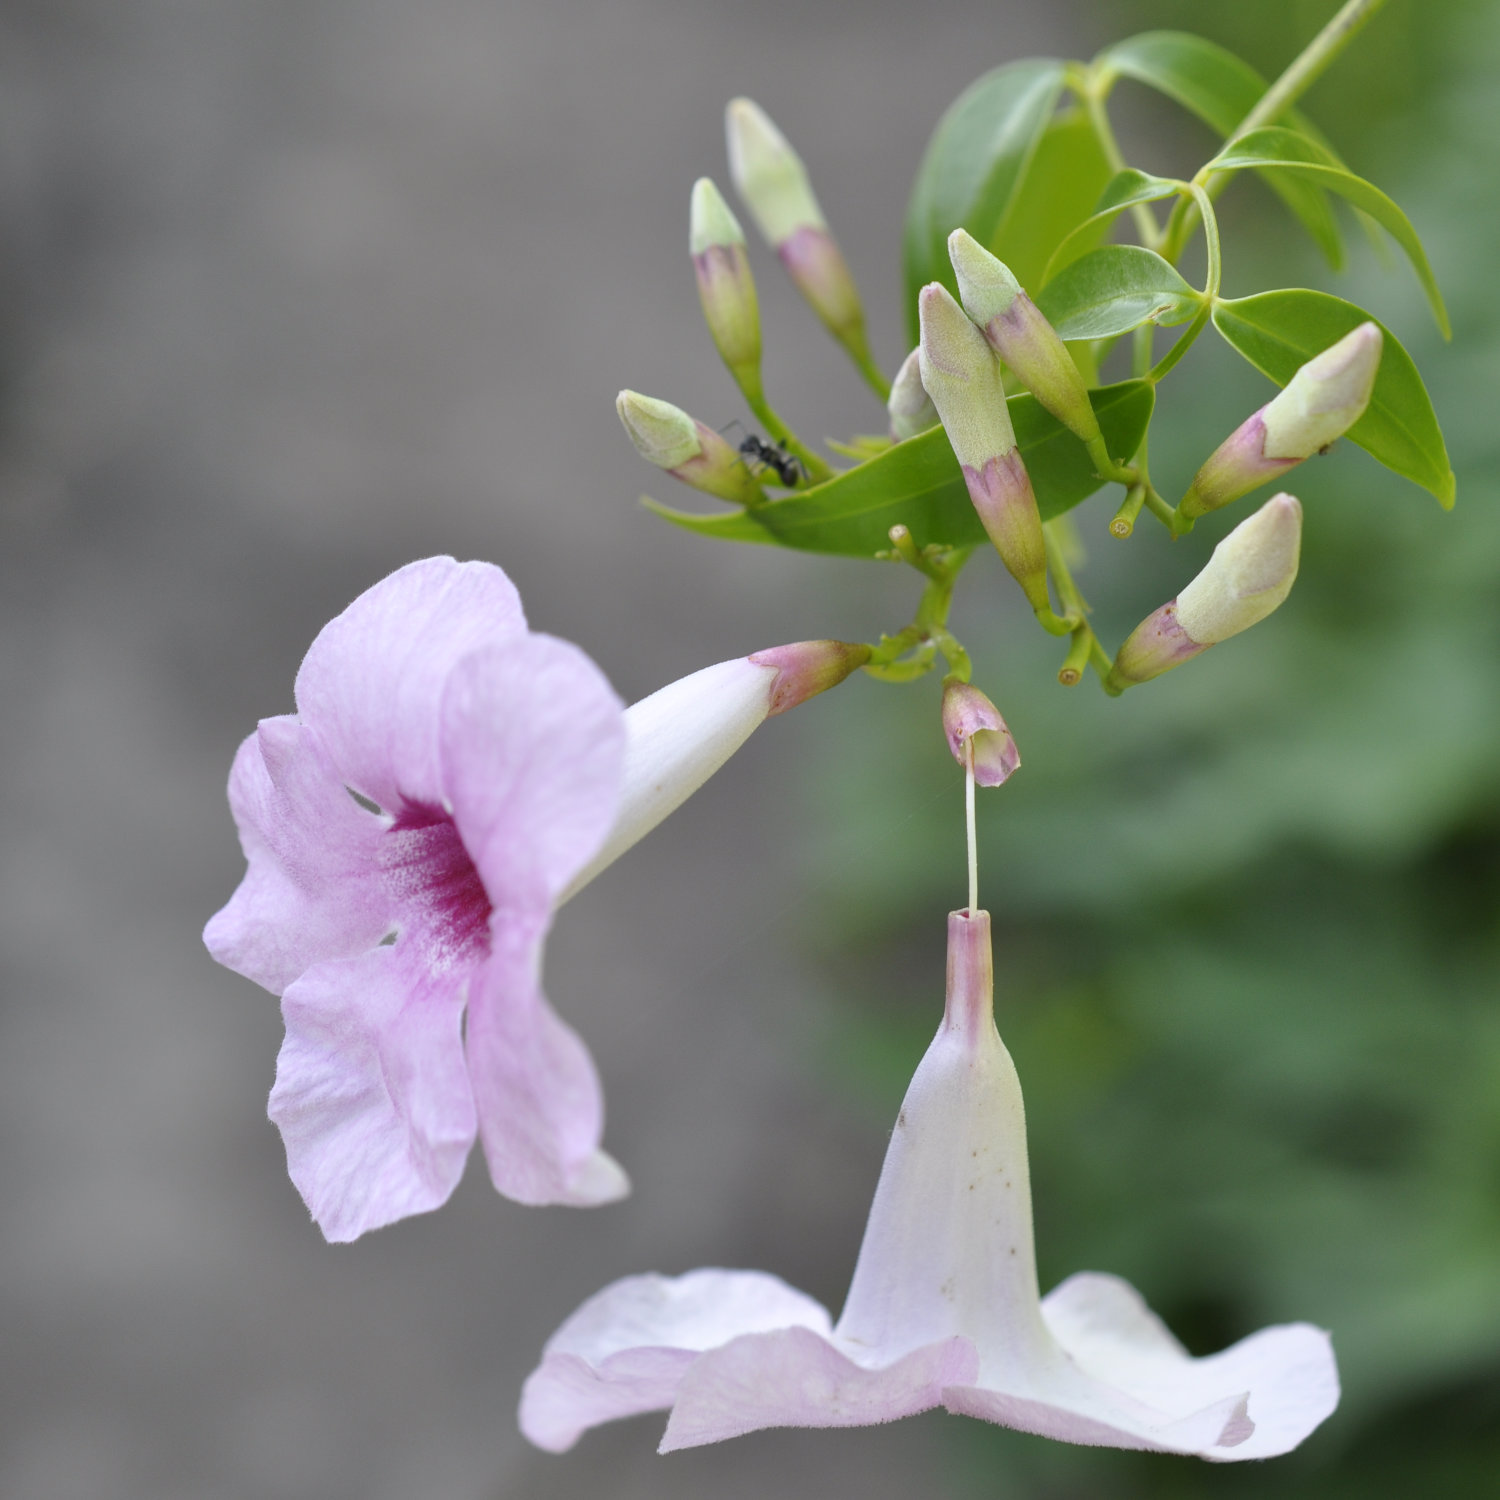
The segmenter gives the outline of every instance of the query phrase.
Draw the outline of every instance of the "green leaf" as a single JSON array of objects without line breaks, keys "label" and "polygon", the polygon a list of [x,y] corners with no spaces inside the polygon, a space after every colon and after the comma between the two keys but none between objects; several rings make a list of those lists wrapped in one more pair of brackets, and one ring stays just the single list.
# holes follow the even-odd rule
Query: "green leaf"
[{"label": "green leaf", "polygon": [[936,279],[957,292],[945,244],[952,229],[963,225],[983,244],[990,244],[1019,194],[1023,177],[1047,129],[1063,86],[1064,65],[1054,59],[1014,62],[984,75],[960,95],[939,121],[916,177],[906,215],[904,251],[908,333],[913,344],[918,336],[916,297],[922,286]]},{"label": "green leaf", "polygon": [[1316,142],[1297,132],[1277,126],[1254,131],[1232,142],[1209,165],[1215,170],[1234,170],[1272,165],[1309,179],[1347,199],[1387,230],[1408,256],[1428,298],[1435,319],[1445,338],[1451,337],[1451,329],[1442,297],[1419,237],[1404,212],[1383,192],[1346,169]]},{"label": "green leaf", "polygon": [[1114,176],[1107,184],[1094,206],[1094,211],[1058,243],[1044,269],[1041,284],[1097,244],[1110,223],[1124,210],[1136,205],[1158,200],[1186,190],[1185,186],[1172,179],[1156,177],[1141,171],[1127,168]]},{"label": "green leaf", "polygon": [[[1269,85],[1257,71],[1228,50],[1188,33],[1157,31],[1130,38],[1106,50],[1095,59],[1094,66],[1114,75],[1129,77],[1168,96],[1197,117],[1223,138],[1229,138],[1254,108]],[[1261,170],[1261,175],[1305,228],[1333,268],[1340,269],[1343,262],[1342,241],[1325,194],[1319,186],[1274,170]],[[1314,133],[1297,111],[1289,111],[1284,118],[1309,135]]]},{"label": "green leaf", "polygon": [[[648,507],[663,518],[702,535],[740,541],[772,542],[797,549],[867,558],[890,549],[889,528],[899,522],[908,526],[917,545],[974,546],[987,541],[945,432],[939,427],[897,445],[887,453],[814,488],[746,510],[711,516],[692,515],[646,500]],[[1103,485],[1082,443],[1026,393],[1007,400],[1018,440],[1044,520],[1064,513]],[[1136,379],[1089,392],[1111,453],[1135,453],[1150,421],[1155,388]]]},{"label": "green leaf", "polygon": [[1455,480],[1439,425],[1426,390],[1414,363],[1390,330],[1356,305],[1322,292],[1287,288],[1241,299],[1216,301],[1212,317],[1224,339],[1255,367],[1284,387],[1301,365],[1364,322],[1373,321],[1381,326],[1385,342],[1370,405],[1347,435],[1387,467],[1429,490],[1448,509],[1455,500]]},{"label": "green leaf", "polygon": [[[1111,169],[1087,111],[1076,107],[1064,110],[1049,123],[1023,176],[1008,212],[983,244],[1006,264],[1023,287],[1033,293],[1042,285],[1047,261],[1060,242],[1093,211],[1100,192],[1110,181]],[[1079,254],[1103,241],[1104,225],[1080,237]]]},{"label": "green leaf", "polygon": [[1065,341],[1123,334],[1147,322],[1167,326],[1189,320],[1202,304],[1201,295],[1160,255],[1135,245],[1104,245],[1066,266],[1037,296],[1037,305]]}]

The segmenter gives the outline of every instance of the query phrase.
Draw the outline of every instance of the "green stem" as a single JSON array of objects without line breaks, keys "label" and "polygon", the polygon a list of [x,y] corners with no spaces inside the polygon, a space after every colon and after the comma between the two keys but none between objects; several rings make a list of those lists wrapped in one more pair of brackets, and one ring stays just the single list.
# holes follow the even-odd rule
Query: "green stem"
[{"label": "green stem", "polygon": [[767,431],[773,441],[800,461],[812,482],[821,483],[834,477],[835,472],[830,465],[805,445],[770,406],[763,395],[753,395],[747,391],[746,398],[754,414]]},{"label": "green stem", "polygon": [[1135,522],[1144,504],[1148,487],[1146,484],[1135,484],[1129,490],[1125,500],[1119,508],[1109,527],[1111,534],[1118,538],[1127,538],[1132,534]]},{"label": "green stem", "polygon": [[[1384,4],[1384,0],[1348,0],[1279,76],[1226,140],[1225,144],[1273,122],[1285,114],[1334,61]],[[1172,264],[1181,254],[1196,226],[1195,207],[1186,207],[1180,199],[1157,249]],[[1217,197],[1235,174],[1211,174],[1200,168],[1193,181],[1205,187],[1211,199]]]},{"label": "green stem", "polygon": [[1211,315],[1212,302],[1206,301],[1184,332],[1163,357],[1150,371],[1146,378],[1154,383],[1160,381],[1188,351],[1207,325]]},{"label": "green stem", "polygon": [[1235,131],[1232,139],[1274,122],[1304,94],[1384,4],[1384,0],[1346,0],[1345,4],[1271,86]]},{"label": "green stem", "polygon": [[[1070,74],[1069,83],[1085,102],[1090,121],[1111,171],[1116,174],[1128,168],[1108,116],[1106,101],[1116,76],[1111,73],[1089,69],[1080,76]],[[1159,242],[1161,231],[1154,214],[1146,203],[1133,204],[1130,210],[1139,238],[1149,249]]]},{"label": "green stem", "polygon": [[973,549],[950,552],[944,562],[916,549],[905,527],[893,527],[891,539],[899,556],[921,571],[928,580],[911,624],[894,636],[883,636],[879,644],[871,648],[871,657],[863,670],[882,681],[903,682],[915,680],[931,669],[937,652],[942,651],[953,673],[968,681],[972,669],[967,652],[946,627],[956,581]]},{"label": "green stem", "polygon": [[860,373],[883,403],[887,402],[890,394],[891,384],[866,349],[857,352],[851,351],[851,356]]}]

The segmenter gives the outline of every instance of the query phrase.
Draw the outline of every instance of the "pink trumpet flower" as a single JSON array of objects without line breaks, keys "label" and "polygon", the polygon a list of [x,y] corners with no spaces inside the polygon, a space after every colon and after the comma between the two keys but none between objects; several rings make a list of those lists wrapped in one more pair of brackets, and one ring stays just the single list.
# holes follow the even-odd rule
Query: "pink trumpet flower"
[{"label": "pink trumpet flower", "polygon": [[524,1203],[603,1204],[628,1192],[626,1174],[600,1147],[604,1110],[598,1074],[582,1040],[551,1008],[540,987],[541,950],[555,907],[682,802],[766,719],[853,671],[868,651],[831,642],[804,642],[709,667],[626,710],[598,667],[575,645],[527,630],[519,594],[499,567],[442,557],[412,563],[373,586],[319,633],[296,676],[296,714],[263,720],[236,755],[228,792],[249,868],[237,891],[207,925],[204,941],[216,959],[280,996],[287,1029],[268,1112],[283,1134],[290,1175],[327,1238],[338,1242],[444,1203],[455,1188],[477,1136],[498,1192]]},{"label": "pink trumpet flower", "polygon": [[988,914],[961,910],[949,916],[948,994],[943,1022],[913,1079],[896,1122],[844,1310],[836,1325],[818,1303],[764,1273],[708,1269],[678,1277],[638,1276],[618,1281],[583,1304],[554,1334],[522,1394],[522,1432],[543,1449],[564,1451],[597,1422],[653,1410],[670,1410],[661,1452],[701,1445],[771,1426],[842,1427],[883,1422],[938,1407],[1072,1443],[1195,1454],[1218,1462],[1269,1457],[1293,1449],[1335,1409],[1340,1391],[1327,1333],[1303,1323],[1267,1328],[1208,1358],[1191,1358],[1127,1283],[1113,1276],[1080,1272],[1039,1300],[1035,1266],[1023,1103],[1013,1064],[994,1026]]}]

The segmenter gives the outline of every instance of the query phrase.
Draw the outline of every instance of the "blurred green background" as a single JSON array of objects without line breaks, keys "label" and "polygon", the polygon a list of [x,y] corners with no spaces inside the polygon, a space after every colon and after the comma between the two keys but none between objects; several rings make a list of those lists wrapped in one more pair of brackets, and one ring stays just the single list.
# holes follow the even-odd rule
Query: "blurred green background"
[{"label": "blurred green background", "polygon": [[[1443,285],[1458,333],[1443,346],[1405,265],[1349,235],[1350,269],[1331,273],[1267,192],[1244,179],[1223,199],[1227,295],[1284,285],[1322,287],[1371,308],[1396,331],[1426,376],[1459,480],[1452,515],[1348,443],[1289,477],[1307,512],[1302,574],[1289,602],[1270,623],[1118,701],[1052,685],[1061,650],[1011,607],[994,557],[975,558],[953,623],[1019,739],[1025,770],[1001,792],[981,793],[981,900],[996,916],[999,1020],[1027,1087],[1042,1286],[1084,1267],[1128,1276],[1195,1353],[1211,1352],[1267,1323],[1305,1319],[1332,1329],[1346,1391],[1339,1412],[1299,1453],[1271,1464],[1216,1467],[1139,1454],[1070,1448],[962,1422],[950,1479],[955,1492],[1025,1496],[1494,1494],[1500,1459],[1500,534],[1496,245],[1500,240],[1500,16],[1490,4],[1392,2],[1304,102],[1353,167],[1393,193],[1419,226]],[[930,1032],[942,969],[943,912],[964,902],[959,786],[936,729],[936,680],[916,688],[848,695],[807,794],[826,826],[811,870],[834,1005],[820,1060],[878,1117],[888,1120]],[[1079,578],[1109,642],[1178,589],[1250,501],[1174,548],[1148,518],[1123,545],[1104,534],[1115,500],[1101,496],[1078,512],[1090,563]],[[1162,391],[1152,468],[1168,496],[1178,494],[1207,449],[1200,434],[1229,432],[1271,388],[1208,334]],[[1246,8],[1143,0],[1098,7],[1104,37],[1174,25],[1211,37],[1273,76],[1332,13],[1331,4],[1281,0]],[[1206,131],[1126,82],[1114,98],[1128,159],[1149,170],[1190,169],[1213,149]],[[932,714],[911,713],[912,691],[931,695]]]}]

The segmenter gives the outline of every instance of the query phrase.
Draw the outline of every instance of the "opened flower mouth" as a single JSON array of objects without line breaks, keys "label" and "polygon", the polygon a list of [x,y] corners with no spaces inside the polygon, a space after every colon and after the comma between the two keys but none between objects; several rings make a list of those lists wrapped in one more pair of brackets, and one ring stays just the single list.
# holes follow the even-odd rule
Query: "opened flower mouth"
[{"label": "opened flower mouth", "polygon": [[989,914],[964,910],[949,917],[948,993],[943,1023],[913,1077],[894,1129],[846,1303],[836,1324],[819,1304],[765,1273],[711,1269],[676,1278],[637,1275],[612,1284],[583,1305],[553,1336],[522,1394],[521,1429],[539,1446],[561,1452],[598,1422],[645,1411],[670,1410],[662,1451],[704,1444],[772,1426],[839,1427],[882,1422],[937,1407],[1065,1441],[1193,1454],[1218,1461],[1268,1457],[1296,1447],[1338,1404],[1338,1380],[1328,1336],[1305,1323],[1268,1328],[1207,1359],[1191,1358],[1127,1283],[1115,1277],[1083,1272],[1038,1298],[1023,1103],[1013,1064],[994,1026]]}]

